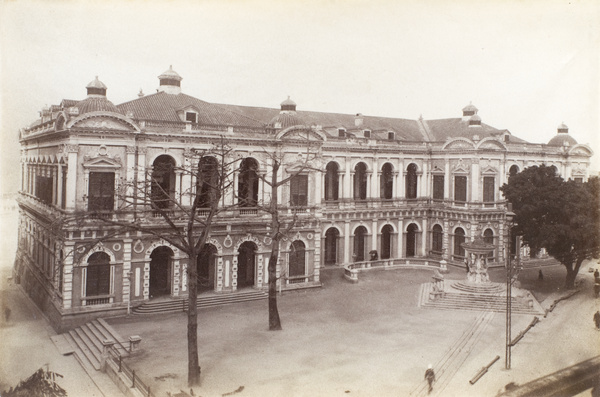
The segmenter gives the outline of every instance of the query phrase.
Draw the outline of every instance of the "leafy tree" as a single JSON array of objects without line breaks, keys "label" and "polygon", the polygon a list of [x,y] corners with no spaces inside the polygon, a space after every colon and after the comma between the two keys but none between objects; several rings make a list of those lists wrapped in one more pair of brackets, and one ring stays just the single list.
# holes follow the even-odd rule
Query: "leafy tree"
[{"label": "leafy tree", "polygon": [[554,166],[531,166],[519,173],[510,176],[508,182],[500,188],[507,200],[512,203],[515,219],[514,234],[522,236],[524,243],[528,244],[533,252],[537,252],[544,247],[549,254],[565,266],[567,273],[565,283],[565,288],[574,288],[576,277],[583,261],[597,256],[600,251],[600,182],[598,177],[590,178],[587,182],[565,181],[558,175]]}]

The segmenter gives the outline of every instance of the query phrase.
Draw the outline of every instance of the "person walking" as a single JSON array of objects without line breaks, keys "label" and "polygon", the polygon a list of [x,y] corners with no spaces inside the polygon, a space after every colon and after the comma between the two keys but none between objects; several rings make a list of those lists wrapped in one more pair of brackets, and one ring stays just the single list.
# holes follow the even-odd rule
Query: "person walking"
[{"label": "person walking", "polygon": [[595,324],[596,330],[600,330],[600,311],[598,311],[594,314],[593,319]]},{"label": "person walking", "polygon": [[[433,383],[435,380],[435,373],[432,367],[432,364],[429,364],[424,377],[427,380],[428,384],[428,394],[430,394],[433,389]],[[598,313],[599,317],[600,319],[600,313]]]}]

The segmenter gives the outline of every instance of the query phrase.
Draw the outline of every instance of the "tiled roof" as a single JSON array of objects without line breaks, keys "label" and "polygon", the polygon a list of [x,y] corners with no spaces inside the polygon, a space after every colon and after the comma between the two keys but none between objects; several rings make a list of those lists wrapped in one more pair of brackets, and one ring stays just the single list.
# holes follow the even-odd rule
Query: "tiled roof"
[{"label": "tiled roof", "polygon": [[105,111],[117,113],[122,113],[114,104],[104,97],[89,97],[79,102],[75,105],[79,110],[79,115],[96,111]]},{"label": "tiled roof", "polygon": [[[447,119],[427,120],[423,122],[431,133],[433,139],[437,141],[444,141],[448,138],[453,138],[462,137],[472,139],[474,135],[478,135],[481,140],[487,137],[497,137],[503,134],[505,130],[500,130],[483,123],[479,126],[469,126],[468,121],[465,121],[461,118],[451,118]],[[511,135],[511,142],[524,142],[524,141]]]},{"label": "tiled roof", "polygon": [[221,106],[212,104],[195,98],[185,94],[170,94],[163,92],[149,95],[127,102],[121,104],[117,106],[124,114],[132,113],[134,119],[176,122],[180,122],[181,120],[176,111],[189,107],[193,107],[199,112],[198,119],[198,124],[211,125],[218,125],[256,127],[261,127],[267,123],[262,123],[238,113],[235,113]]}]

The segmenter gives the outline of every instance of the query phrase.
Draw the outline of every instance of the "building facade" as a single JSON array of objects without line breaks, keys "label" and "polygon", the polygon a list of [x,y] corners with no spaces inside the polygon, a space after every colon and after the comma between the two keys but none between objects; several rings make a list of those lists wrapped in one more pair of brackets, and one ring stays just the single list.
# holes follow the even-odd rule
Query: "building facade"
[{"label": "building facade", "polygon": [[[320,286],[320,269],[373,259],[459,263],[465,258],[461,243],[482,235],[485,241],[503,248],[507,231],[505,203],[499,190],[511,174],[533,165],[552,165],[563,178],[587,180],[592,149],[577,143],[563,123],[547,145],[531,143],[483,123],[475,105],[463,107],[461,117],[435,120],[417,120],[297,110],[293,100],[284,100],[278,109],[209,103],[182,93],[180,76],[171,68],[159,76],[159,90],[116,106],[106,98],[107,87],[96,78],[87,87],[87,97],[82,100],[65,100],[41,111],[39,120],[20,131],[22,184],[19,196],[19,243],[15,266],[16,277],[57,328],[66,328],[95,316],[125,313],[130,307],[160,297],[175,298],[187,295],[187,257],[159,235],[165,220],[153,210],[118,211],[126,206],[119,193],[133,182],[151,174],[158,189],[175,200],[181,208],[191,205],[190,196],[182,193],[195,190],[194,169],[194,153],[210,148],[217,139],[225,139],[232,150],[233,184],[223,192],[222,204],[230,209],[217,217],[206,245],[196,264],[202,293],[231,293],[246,288],[267,288],[267,262],[271,250],[270,215],[259,209],[270,200],[269,186],[263,180],[271,173],[273,151],[279,150],[291,157],[314,156],[311,166],[299,173],[283,165],[279,179],[294,176],[279,192],[278,207],[283,218],[294,216],[300,222],[282,241],[278,272],[280,289]],[[148,224],[150,232],[121,232],[107,220],[130,216]],[[489,261],[503,263],[505,251],[497,247]],[[95,214],[77,222],[59,222],[75,214]]]}]

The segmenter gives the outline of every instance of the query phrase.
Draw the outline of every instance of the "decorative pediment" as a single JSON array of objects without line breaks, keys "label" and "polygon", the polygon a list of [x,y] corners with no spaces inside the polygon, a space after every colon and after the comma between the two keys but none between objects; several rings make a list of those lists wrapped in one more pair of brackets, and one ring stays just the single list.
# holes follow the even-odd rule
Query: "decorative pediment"
[{"label": "decorative pediment", "polygon": [[490,175],[494,175],[498,173],[498,171],[494,168],[490,166],[489,166],[485,168],[480,172],[483,174]]},{"label": "decorative pediment", "polygon": [[103,112],[91,112],[70,120],[66,124],[66,128],[80,128],[100,130],[111,131],[123,131],[140,132],[139,127],[130,119],[117,113]]},{"label": "decorative pediment", "polygon": [[485,138],[478,143],[476,147],[478,149],[499,150],[503,151],[507,150],[506,146],[501,142],[497,139],[489,137]]},{"label": "decorative pediment", "polygon": [[277,134],[276,139],[283,140],[292,140],[325,141],[326,137],[322,131],[305,126],[292,126],[281,131]]},{"label": "decorative pediment", "polygon": [[120,158],[116,157],[117,158],[112,158],[105,156],[101,156],[90,158],[85,156],[83,165],[84,169],[94,170],[99,169],[118,169],[122,167]]},{"label": "decorative pediment", "polygon": [[457,150],[474,149],[475,147],[474,143],[471,141],[465,138],[457,138],[451,140],[445,144],[442,148],[442,150]]},{"label": "decorative pediment", "polygon": [[584,144],[577,144],[572,147],[569,151],[569,155],[571,155],[592,156],[593,152],[589,146]]}]

